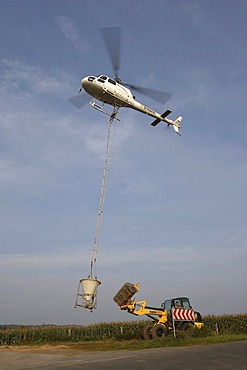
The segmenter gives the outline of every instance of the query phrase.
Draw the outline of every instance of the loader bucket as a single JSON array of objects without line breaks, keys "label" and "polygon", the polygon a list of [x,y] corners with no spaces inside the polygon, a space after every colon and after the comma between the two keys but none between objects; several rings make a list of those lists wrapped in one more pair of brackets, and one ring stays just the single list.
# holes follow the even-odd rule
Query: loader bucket
[{"label": "loader bucket", "polygon": [[135,284],[129,283],[125,283],[121,288],[116,294],[113,298],[117,305],[121,307],[122,306],[128,304],[133,295],[137,292],[138,292],[139,286],[139,284],[133,285]]}]

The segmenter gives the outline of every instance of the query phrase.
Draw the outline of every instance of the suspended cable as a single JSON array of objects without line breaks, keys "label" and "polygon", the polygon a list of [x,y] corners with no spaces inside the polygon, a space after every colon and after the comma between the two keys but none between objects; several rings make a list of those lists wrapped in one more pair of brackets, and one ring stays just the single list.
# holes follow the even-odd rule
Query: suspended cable
[{"label": "suspended cable", "polygon": [[[110,116],[108,127],[106,149],[102,182],[100,196],[99,206],[94,239],[92,255],[90,265],[90,270],[88,278],[84,278],[79,281],[77,293],[75,301],[75,307],[79,306],[85,308],[90,309],[91,311],[97,307],[97,289],[101,282],[97,279],[96,272],[96,263],[101,222],[103,213],[107,187],[108,183],[113,146],[114,141],[117,118],[119,107],[114,107],[112,114]],[[82,299],[82,304],[77,300]]]},{"label": "suspended cable", "polygon": [[98,245],[99,239],[100,229],[104,207],[109,175],[111,162],[113,146],[116,126],[118,109],[114,108],[113,112],[110,118],[108,126],[107,139],[106,150],[103,173],[101,190],[100,195],[100,199],[97,219],[96,226],[93,249],[90,266],[90,272],[89,277],[92,278],[96,277],[96,262],[98,250]]}]

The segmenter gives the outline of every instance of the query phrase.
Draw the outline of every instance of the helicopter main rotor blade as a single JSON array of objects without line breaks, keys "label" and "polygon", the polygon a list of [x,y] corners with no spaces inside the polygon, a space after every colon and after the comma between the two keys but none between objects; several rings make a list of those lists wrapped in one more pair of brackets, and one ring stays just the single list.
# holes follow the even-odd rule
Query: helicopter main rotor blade
[{"label": "helicopter main rotor blade", "polygon": [[70,98],[69,97],[69,102],[77,108],[79,109],[83,107],[88,101],[89,103],[90,98],[89,94],[85,93],[79,93],[79,94]]},{"label": "helicopter main rotor blade", "polygon": [[154,100],[163,104],[167,102],[172,96],[172,93],[157,90],[141,87],[140,86],[126,83],[125,85],[129,87],[137,92],[150,98]]},{"label": "helicopter main rotor blade", "polygon": [[103,39],[105,43],[106,48],[110,58],[115,76],[117,79],[120,66],[120,57],[121,37],[121,33],[122,29],[119,27],[106,27],[108,28],[104,28],[100,29],[101,34]]}]

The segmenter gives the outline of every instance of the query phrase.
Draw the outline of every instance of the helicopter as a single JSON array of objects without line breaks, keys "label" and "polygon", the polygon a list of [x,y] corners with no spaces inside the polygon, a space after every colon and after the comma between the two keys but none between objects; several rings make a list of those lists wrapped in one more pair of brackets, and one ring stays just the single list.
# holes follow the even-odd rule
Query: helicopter
[{"label": "helicopter", "polygon": [[[101,105],[94,101],[89,103],[91,106],[101,112],[106,114],[112,118],[118,119],[117,115],[119,108],[130,108],[155,118],[155,119],[150,125],[155,126],[161,122],[167,123],[167,126],[172,125],[176,133],[180,135],[180,124],[183,117],[179,116],[175,121],[166,117],[172,112],[169,108],[161,114],[137,101],[131,90],[132,90],[149,97],[161,103],[165,103],[171,98],[172,94],[167,92],[160,91],[142,87],[124,82],[119,78],[118,74],[120,66],[119,60],[121,39],[121,28],[117,27],[109,27],[100,29],[100,31],[102,36],[111,61],[115,77],[114,79],[104,75],[99,75],[95,76],[91,75],[84,77],[81,81],[81,87],[78,94],[68,100],[79,109],[88,101],[90,96],[102,103]],[[114,107],[112,114],[107,113],[104,109],[104,103]]]}]

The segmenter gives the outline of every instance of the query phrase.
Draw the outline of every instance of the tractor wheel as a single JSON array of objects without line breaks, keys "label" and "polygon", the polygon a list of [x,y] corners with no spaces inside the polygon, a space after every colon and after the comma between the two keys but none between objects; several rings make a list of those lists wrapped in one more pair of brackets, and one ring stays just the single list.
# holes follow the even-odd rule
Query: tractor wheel
[{"label": "tractor wheel", "polygon": [[186,322],[182,323],[180,328],[179,329],[183,331],[187,331],[189,329],[194,327],[194,324],[191,322]]},{"label": "tractor wheel", "polygon": [[146,326],[143,329],[142,334],[142,338],[146,340],[148,340],[152,339],[152,336],[151,331],[153,327],[153,325],[151,324]]},{"label": "tractor wheel", "polygon": [[158,325],[154,325],[151,330],[152,338],[155,339],[160,338],[164,338],[167,334],[168,336],[168,331],[166,326],[161,324],[156,324]]}]

